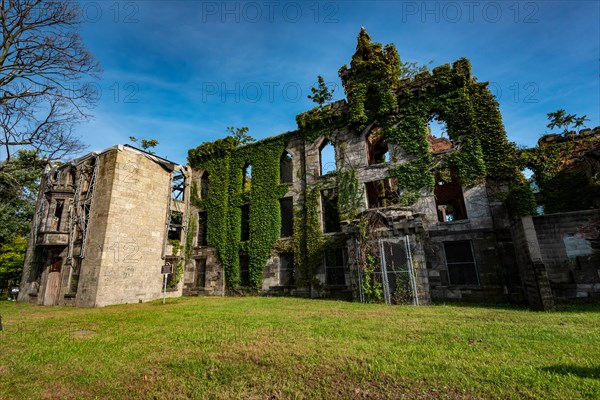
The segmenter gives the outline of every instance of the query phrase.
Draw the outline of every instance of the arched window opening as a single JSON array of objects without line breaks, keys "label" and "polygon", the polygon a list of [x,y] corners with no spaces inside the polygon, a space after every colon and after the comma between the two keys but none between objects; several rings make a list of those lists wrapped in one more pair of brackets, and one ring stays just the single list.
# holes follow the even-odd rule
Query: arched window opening
[{"label": "arched window opening", "polygon": [[325,140],[321,146],[320,151],[320,175],[323,176],[329,173],[336,171],[336,153],[334,144],[328,140]]},{"label": "arched window opening", "polygon": [[378,164],[386,162],[390,162],[390,154],[388,145],[383,136],[381,129],[374,129],[372,133],[367,136],[368,162],[369,165]]},{"label": "arched window opening", "polygon": [[291,183],[293,180],[293,172],[292,155],[285,150],[281,157],[280,162],[280,183]]}]

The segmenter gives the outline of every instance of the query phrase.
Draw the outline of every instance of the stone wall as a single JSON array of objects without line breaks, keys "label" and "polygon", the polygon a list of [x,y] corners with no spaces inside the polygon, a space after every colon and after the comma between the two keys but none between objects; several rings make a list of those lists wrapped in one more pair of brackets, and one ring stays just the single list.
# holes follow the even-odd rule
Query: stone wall
[{"label": "stone wall", "polygon": [[569,301],[573,300],[594,301],[600,300],[600,210],[586,210],[572,212],[537,216],[532,218],[540,248],[541,257],[548,271],[548,275],[555,298],[559,301]]}]

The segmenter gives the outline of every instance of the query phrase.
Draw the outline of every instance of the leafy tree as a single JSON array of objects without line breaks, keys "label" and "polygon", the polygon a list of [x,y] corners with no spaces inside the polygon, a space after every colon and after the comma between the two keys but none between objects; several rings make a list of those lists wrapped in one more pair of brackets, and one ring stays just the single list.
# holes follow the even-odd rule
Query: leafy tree
[{"label": "leafy tree", "polygon": [[320,74],[318,77],[318,85],[316,88],[314,87],[311,88],[312,95],[308,95],[309,99],[321,106],[326,103],[331,101],[333,97],[334,89],[330,91],[326,85],[323,77]]},{"label": "leafy tree", "polygon": [[227,127],[226,130],[234,140],[236,146],[243,146],[251,143],[255,141],[255,139],[248,135],[249,128],[247,127],[236,128],[232,127]]},{"label": "leafy tree", "polygon": [[567,136],[571,131],[576,131],[581,128],[585,127],[584,122],[589,120],[585,114],[581,118],[575,114],[567,114],[564,109],[560,109],[556,111],[547,114],[550,123],[546,126],[551,129],[558,128],[563,130],[562,135]]},{"label": "leafy tree", "polygon": [[20,278],[27,248],[28,241],[26,236],[16,236],[0,246],[0,287],[3,287],[7,285],[9,281],[18,281]]},{"label": "leafy tree", "polygon": [[3,34],[0,46],[0,150],[4,150],[1,158],[9,159],[20,149],[37,149],[41,159],[47,163],[81,151],[85,146],[73,133],[74,125],[89,118],[88,111],[94,104],[98,94],[93,82],[83,83],[85,77],[96,78],[100,71],[99,65],[89,51],[85,48],[78,32],[83,20],[81,10],[76,2],[68,0],[7,0],[0,2],[0,25]]},{"label": "leafy tree", "polygon": [[148,149],[150,149],[155,147],[160,143],[156,140],[154,139],[139,139],[133,136],[130,136],[129,138],[131,142],[135,143],[139,143],[142,149],[147,152],[151,154],[156,154],[152,151]]}]

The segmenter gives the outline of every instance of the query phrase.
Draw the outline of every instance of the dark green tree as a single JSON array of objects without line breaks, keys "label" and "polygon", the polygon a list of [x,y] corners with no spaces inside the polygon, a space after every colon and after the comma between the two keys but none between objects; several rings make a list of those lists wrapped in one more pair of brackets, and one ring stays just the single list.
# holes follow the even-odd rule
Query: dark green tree
[{"label": "dark green tree", "polygon": [[311,89],[312,95],[308,95],[309,99],[321,106],[326,103],[331,101],[333,97],[334,89],[330,90],[326,85],[323,77],[320,74],[318,77],[318,82],[317,87],[312,87]]}]

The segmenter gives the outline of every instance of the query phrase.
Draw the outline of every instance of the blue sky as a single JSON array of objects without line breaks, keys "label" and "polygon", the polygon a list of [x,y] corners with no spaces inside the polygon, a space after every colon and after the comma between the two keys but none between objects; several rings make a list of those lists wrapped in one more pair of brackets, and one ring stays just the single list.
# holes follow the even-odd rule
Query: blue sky
[{"label": "blue sky", "polygon": [[539,136],[547,131],[547,113],[562,108],[571,113],[589,116],[588,127],[600,126],[600,1],[359,1],[289,2],[279,1],[233,2],[187,0],[183,1],[81,1],[86,21],[82,33],[86,45],[103,66],[103,79],[97,83],[100,90],[98,105],[93,111],[94,119],[77,127],[77,132],[92,151],[128,141],[129,136],[157,139],[160,143],[155,151],[158,155],[185,164],[188,149],[226,135],[226,126],[248,126],[253,137],[259,139],[296,129],[295,115],[314,107],[307,97],[319,74],[337,90],[333,97],[339,99],[345,96],[336,71],[351,60],[361,26],[365,27],[375,42],[395,44],[403,61],[413,61],[433,67],[465,57],[472,61],[474,75],[481,81],[489,81],[492,92],[496,94],[509,139],[522,146],[534,146]]}]

